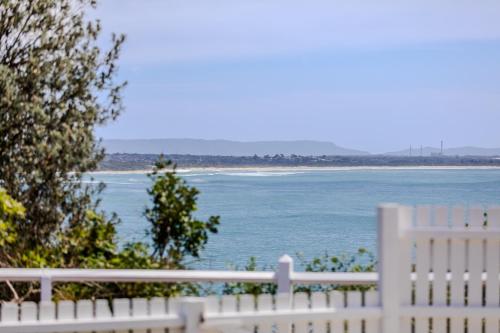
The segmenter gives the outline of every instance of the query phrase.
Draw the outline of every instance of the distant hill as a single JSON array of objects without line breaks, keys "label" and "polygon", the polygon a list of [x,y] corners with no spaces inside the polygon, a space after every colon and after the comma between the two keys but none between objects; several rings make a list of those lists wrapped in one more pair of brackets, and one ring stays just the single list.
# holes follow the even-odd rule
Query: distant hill
[{"label": "distant hill", "polygon": [[[443,155],[450,156],[500,156],[500,148],[491,148],[469,147],[457,147],[455,148],[448,148],[443,150]],[[422,156],[429,156],[432,154],[438,154],[441,150],[439,148],[431,147],[422,147]],[[410,149],[400,151],[385,153],[384,155],[403,156],[410,156]],[[421,152],[420,147],[416,147],[418,148],[412,149],[412,156],[420,156]]]},{"label": "distant hill", "polygon": [[278,154],[291,155],[293,154],[306,156],[311,155],[315,156],[328,155],[368,155],[369,153],[362,151],[340,147],[331,142],[311,141],[307,140],[289,141],[266,141],[244,142],[224,140],[180,139],[106,139],[103,144],[108,154],[118,153],[139,154],[179,154],[232,156],[273,155]]}]

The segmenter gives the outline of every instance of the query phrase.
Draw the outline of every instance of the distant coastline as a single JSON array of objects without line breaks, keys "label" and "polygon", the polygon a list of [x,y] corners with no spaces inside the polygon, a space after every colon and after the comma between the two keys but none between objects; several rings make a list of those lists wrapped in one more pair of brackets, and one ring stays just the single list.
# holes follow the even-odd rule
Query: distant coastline
[{"label": "distant coastline", "polygon": [[[371,166],[331,167],[326,166],[322,167],[293,166],[285,167],[257,167],[250,166],[246,167],[178,167],[177,170],[179,173],[200,172],[255,172],[293,172],[336,171],[378,171],[417,170],[495,170],[499,170],[500,166]],[[140,170],[101,170],[89,172],[88,174],[146,174],[152,171],[152,169],[142,169]]]},{"label": "distant coastline", "polygon": [[[489,169],[500,169],[500,158],[496,157],[472,156],[435,156],[431,157],[417,156],[388,156],[384,155],[374,156],[300,156],[296,155],[254,156],[209,156],[187,155],[170,155],[165,157],[177,163],[179,172],[186,172],[186,170],[214,172],[223,171],[259,171],[263,172],[288,171],[306,171],[375,170],[432,169],[438,170]],[[150,171],[160,155],[152,154],[109,154],[99,165],[98,173],[146,173]]]}]

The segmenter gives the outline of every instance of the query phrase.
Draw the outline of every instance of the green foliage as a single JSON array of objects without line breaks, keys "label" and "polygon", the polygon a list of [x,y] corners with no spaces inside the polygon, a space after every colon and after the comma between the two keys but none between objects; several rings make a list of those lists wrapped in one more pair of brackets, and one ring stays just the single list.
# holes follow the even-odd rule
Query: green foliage
[{"label": "green foliage", "polygon": [[[365,249],[361,248],[353,255],[342,254],[339,256],[332,256],[326,253],[322,256],[307,260],[300,254],[298,254],[302,268],[308,272],[373,272],[376,268],[376,261],[374,255]],[[276,284],[240,283],[227,283],[223,285],[222,293],[231,295],[250,294],[255,296],[265,293],[274,294],[278,291]],[[350,286],[328,285],[299,285],[294,287],[294,292],[307,292],[309,293],[319,291],[342,290],[369,290],[374,286]],[[267,270],[265,267],[258,269],[255,257],[250,257],[246,265],[242,270],[246,271]],[[233,270],[240,270],[238,266],[232,265],[229,268]]]},{"label": "green foliage", "polygon": [[[106,219],[105,215],[88,211],[84,220],[80,223],[68,226],[54,235],[54,241],[48,246],[35,246],[20,253],[18,245],[21,237],[14,223],[1,240],[10,239],[0,249],[1,267],[52,268],[94,268],[117,269],[129,268],[144,269],[160,269],[164,268],[161,262],[152,256],[149,248],[146,244],[138,242],[126,244],[122,249],[118,248],[115,227],[117,222],[116,218]],[[115,297],[140,297],[167,296],[181,293],[186,294],[192,294],[197,292],[197,287],[187,284],[133,283],[59,283],[54,286],[54,299],[110,298]],[[17,283],[0,286],[0,299],[6,299],[18,301],[26,299],[36,299],[38,291],[38,283]],[[0,195],[0,204],[4,206],[4,195]]]},{"label": "green foliage", "polygon": [[154,170],[149,176],[153,182],[153,187],[147,191],[152,198],[152,207],[146,208],[145,215],[150,224],[149,232],[153,243],[153,255],[165,262],[167,267],[182,267],[184,258],[188,256],[196,258],[208,240],[209,233],[216,233],[219,222],[219,216],[210,216],[207,222],[196,218],[192,215],[197,209],[196,202],[199,191],[195,188],[190,186],[176,174],[176,166],[161,157]]},{"label": "green foliage", "polygon": [[[249,294],[256,296],[262,294],[275,294],[277,290],[276,284],[268,283],[226,283],[223,285],[222,294],[234,295]],[[256,258],[253,256],[248,259],[248,262],[242,270],[247,271],[257,271],[257,265]],[[229,269],[234,270],[240,270],[238,266],[230,265]],[[266,270],[266,267],[265,267],[260,270]]]},{"label": "green foliage", "polygon": [[[301,254],[299,257],[301,264],[307,272],[374,272],[376,269],[376,259],[372,253],[363,248],[359,248],[357,252],[353,254],[342,254],[338,256],[332,256],[327,253],[319,257],[316,257],[309,261],[307,261]],[[369,290],[375,286],[350,286],[328,285],[308,285],[306,286],[296,286],[294,291],[303,291],[308,292],[336,290]]]},{"label": "green foliage", "polygon": [[17,234],[15,230],[15,221],[24,218],[25,211],[24,207],[10,196],[7,193],[3,188],[0,188],[0,247],[6,246],[13,243],[17,238]]},{"label": "green foliage", "polygon": [[121,93],[124,83],[115,83],[116,63],[124,37],[113,35],[111,50],[102,50],[96,43],[102,29],[98,20],[90,20],[84,11],[95,6],[95,0],[0,0],[0,185],[15,199],[25,206],[25,218],[18,226],[25,247],[46,246],[53,241],[53,235],[60,230],[64,222],[76,224],[83,220],[89,209],[93,209],[92,192],[99,191],[81,183],[82,173],[95,169],[103,154],[94,137],[94,128],[116,118],[122,109]]},{"label": "green foliage", "polygon": [[[94,135],[96,127],[116,118],[122,110],[121,92],[125,84],[116,81],[117,61],[125,36],[111,35],[111,49],[105,51],[97,45],[102,25],[85,12],[96,7],[96,0],[0,0],[0,188],[0,267],[52,268],[128,268],[161,269],[184,266],[183,261],[186,256],[198,257],[210,233],[216,233],[220,218],[213,216],[206,223],[193,217],[198,191],[186,185],[175,173],[175,169],[160,176],[156,171],[150,176],[155,183],[149,192],[153,198],[153,206],[145,214],[151,223],[152,249],[144,243],[131,243],[119,248],[116,236],[117,216],[108,217],[98,210],[96,196],[104,187],[87,185],[82,182],[83,174],[96,168],[104,153]],[[57,284],[54,289],[55,298],[130,297],[168,295],[179,293],[196,293],[197,289],[193,285],[141,284]],[[39,286],[35,283],[1,283],[0,288],[0,299],[35,299]]]}]

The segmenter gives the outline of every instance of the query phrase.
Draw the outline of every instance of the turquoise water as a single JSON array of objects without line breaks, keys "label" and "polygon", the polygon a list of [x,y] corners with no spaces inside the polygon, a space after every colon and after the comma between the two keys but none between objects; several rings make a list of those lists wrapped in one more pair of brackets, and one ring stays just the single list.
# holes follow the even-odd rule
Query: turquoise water
[{"label": "turquoise water", "polygon": [[[260,265],[276,265],[279,256],[286,253],[294,255],[300,251],[307,259],[325,253],[337,254],[352,252],[362,246],[374,251],[376,247],[376,206],[383,202],[395,202],[407,204],[500,204],[500,170],[351,170],[347,171],[278,172],[186,172],[181,175],[201,191],[199,198],[199,216],[221,215],[221,224],[219,234],[211,236],[198,267],[218,269],[226,268],[229,263],[243,265],[249,256],[255,256]],[[118,230],[122,240],[147,240],[144,231],[148,224],[141,214],[148,201],[146,190],[151,181],[143,174],[96,174],[94,180],[107,182],[107,188],[103,194],[103,209],[117,212],[123,221]]]}]

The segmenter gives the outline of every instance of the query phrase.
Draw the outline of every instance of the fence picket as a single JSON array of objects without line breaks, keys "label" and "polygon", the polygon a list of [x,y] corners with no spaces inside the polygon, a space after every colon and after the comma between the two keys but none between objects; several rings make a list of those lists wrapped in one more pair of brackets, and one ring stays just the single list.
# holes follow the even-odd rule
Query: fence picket
[{"label": "fence picket", "polygon": [[[500,297],[499,286],[500,246],[500,242],[499,238],[494,240],[487,240],[486,247],[486,270],[487,274],[486,289],[486,306],[498,307]],[[491,207],[488,212],[487,227],[488,229],[500,227],[500,207]],[[496,318],[486,318],[485,327],[485,333],[499,333],[499,317]]]},{"label": "fence picket", "polygon": [[[378,297],[378,292],[376,291],[366,291],[364,297],[365,295],[365,307],[374,307],[378,306],[379,302]],[[365,333],[379,333],[380,329],[380,325],[379,320],[373,319],[369,319],[365,320]]]},{"label": "fence picket", "polygon": [[[432,286],[432,302],[433,306],[447,306],[447,283],[446,278],[448,254],[448,241],[445,239],[435,239],[433,245],[433,255],[432,270],[434,274],[434,280]],[[438,227],[448,227],[448,207],[435,207],[435,221],[434,225]],[[447,318],[433,318],[433,333],[446,333],[447,329]]]},{"label": "fence picket", "polygon": [[[110,309],[108,300],[103,299],[99,299],[95,301],[95,317],[101,319],[107,319],[112,317],[112,314]],[[99,331],[99,333],[105,333],[100,331]],[[111,333],[113,332],[111,331],[106,331]]]},{"label": "fence picket", "polygon": [[[417,279],[415,285],[415,304],[421,306],[429,306],[429,283],[428,276],[430,269],[430,260],[431,256],[430,247],[430,239],[416,239],[416,267]],[[430,225],[430,206],[418,206],[416,212],[416,227],[426,227]],[[415,318],[415,333],[425,333],[429,332],[429,318]]]},{"label": "fence picket", "polygon": [[[255,313],[255,304],[256,306],[255,300],[256,300],[254,296],[252,295],[241,295],[239,299],[239,311],[243,313]],[[256,332],[257,326],[253,324],[252,325],[248,325],[244,328],[249,332]]]},{"label": "fence picket", "polygon": [[255,312],[255,298],[253,295],[249,295],[247,294],[245,295],[241,295],[239,299],[240,308],[240,312]]},{"label": "fence picket", "polygon": [[[129,318],[131,313],[130,303],[130,299],[114,299],[113,302],[113,313],[114,317],[119,318]],[[126,330],[121,330],[119,331],[114,332],[116,333],[127,333],[130,331]]]},{"label": "fence picket", "polygon": [[[148,308],[148,304],[147,299],[143,298],[136,298],[132,299],[132,316],[135,317],[147,317],[149,313]],[[143,329],[134,329],[133,332],[136,333],[147,333],[147,329],[145,328]]]},{"label": "fence picket", "polygon": [[[298,309],[299,310],[304,309],[308,309],[309,307],[309,301],[308,296],[306,293],[300,292],[301,293],[296,293],[294,296],[294,309]],[[299,321],[294,321],[294,333],[308,333],[308,329],[309,323],[310,322],[301,320]]]},{"label": "fence picket", "polygon": [[[126,327],[137,327],[133,333],[166,333],[167,328],[146,329],[151,325],[157,324],[150,321],[168,313],[176,315],[165,319],[165,324],[183,328],[168,329],[168,333],[197,332],[205,329],[209,332],[302,333],[380,333],[383,325],[388,333],[477,333],[500,333],[500,280],[500,207],[490,208],[486,224],[482,207],[469,208],[467,224],[463,207],[454,207],[451,213],[451,226],[448,225],[448,207],[435,207],[435,223],[431,223],[431,208],[417,207],[416,227],[411,228],[412,208],[388,204],[379,209],[380,244],[381,262],[379,266],[381,293],[373,291],[362,293],[358,291],[320,293],[282,293],[275,296],[268,295],[210,296],[203,299],[186,298],[176,299],[154,298],[149,301],[143,298],[129,299],[114,299],[111,311],[107,300],[62,301],[58,303],[46,302],[0,303],[0,332],[42,332],[67,331],[71,332],[94,331],[101,333],[120,327],[119,333],[131,332]],[[315,283],[314,274],[298,272],[289,275],[291,283]],[[317,277],[322,283],[336,281],[334,274]],[[363,281],[359,277],[349,273],[344,281]],[[12,277],[13,271],[5,269],[0,278]],[[416,277],[414,295],[410,276]],[[112,317],[122,323],[114,323],[105,320]],[[411,274],[413,259],[415,260],[415,274]],[[411,327],[411,317],[415,317],[415,328]],[[416,244],[415,258],[411,254]],[[326,276],[334,276],[331,280],[326,280]]]},{"label": "fence picket", "polygon": [[[86,320],[88,319],[92,319],[94,316],[93,302],[90,300],[78,300],[76,304],[76,318],[78,319],[82,319]],[[84,332],[87,333],[91,333],[90,331],[88,332]]]},{"label": "fence picket", "polygon": [[[360,308],[362,305],[362,296],[361,292],[357,291],[348,291],[346,297],[347,295],[347,307],[348,309],[353,308]],[[362,320],[357,318],[356,319],[352,319],[348,320],[348,332],[351,333],[361,333],[362,331]]]},{"label": "fence picket", "polygon": [[54,302],[48,301],[49,302],[44,301],[39,303],[39,320],[42,321],[50,321],[55,320],[56,316],[56,306]]},{"label": "fence picket", "polygon": [[[481,275],[483,271],[483,240],[479,239],[469,239],[468,260],[468,268],[469,274],[468,289],[468,306],[482,306],[482,284]],[[483,209],[479,207],[472,207],[469,212],[470,216],[469,220],[470,228],[481,228],[483,225]],[[475,317],[477,318],[468,318],[468,332],[482,332],[482,319]]]},{"label": "fence picket", "polygon": [[[412,283],[411,279],[412,265],[412,258],[413,240],[406,234],[400,235],[399,250],[400,257],[399,258],[400,278],[399,285],[400,305],[405,306],[410,306],[412,303]],[[401,208],[401,218],[404,224],[405,225],[399,224],[400,228],[410,229],[412,227],[413,217],[413,211],[411,207],[405,207],[407,206]],[[411,318],[405,317],[400,318],[400,326],[399,333],[410,333],[412,329]]]},{"label": "fence picket", "polygon": [[[180,311],[180,306],[179,299],[177,298],[172,298],[174,299],[169,299],[167,305],[168,313],[173,314],[178,314]],[[168,331],[170,333],[179,333],[183,332],[182,328],[169,328]]]},{"label": "fence picket", "polygon": [[21,322],[32,322],[37,321],[38,313],[38,311],[37,304],[33,302],[22,302],[20,308],[20,318]]},{"label": "fence picket", "polygon": [[[260,294],[257,299],[257,303],[258,311],[265,312],[272,311],[273,307],[272,296],[269,294]],[[259,323],[258,328],[258,333],[271,333],[272,331],[272,325],[268,323]]]},{"label": "fence picket", "polygon": [[[165,315],[167,312],[167,307],[166,303],[165,298],[161,297],[153,297],[149,302],[150,312],[151,316],[158,316]],[[155,328],[150,330],[151,333],[164,333],[166,329],[164,328]]]},{"label": "fence picket", "polygon": [[222,312],[225,313],[232,313],[237,312],[237,300],[236,296],[232,295],[224,295],[222,298]]},{"label": "fence picket", "polygon": [[[314,309],[325,309],[327,306],[327,300],[326,293],[322,292],[316,292],[311,295],[311,308]],[[327,331],[327,321],[323,320],[317,320],[312,322],[313,331],[315,333],[326,333]]]},{"label": "fence picket", "polygon": [[[330,307],[340,309],[344,308],[344,295],[342,292],[338,291],[331,291],[329,294]],[[343,319],[333,319],[330,324],[332,333],[344,333],[344,331],[345,323]]]},{"label": "fence picket", "polygon": [[57,319],[60,320],[72,320],[76,318],[75,315],[75,303],[71,301],[61,301],[57,303]]},{"label": "fence picket", "polygon": [[[466,256],[465,247],[465,241],[462,239],[455,238],[451,240],[450,255],[450,266],[452,277],[450,288],[450,305],[463,307],[465,303],[465,283],[463,278],[465,271],[465,260]],[[454,207],[452,211],[452,228],[464,228],[465,224],[465,215],[463,207]],[[450,319],[450,333],[463,333],[465,328],[464,323],[465,319],[455,317]]]},{"label": "fence picket", "polygon": [[5,302],[1,304],[1,321],[4,323],[16,322],[19,321],[19,307],[17,303],[11,302]]},{"label": "fence picket", "polygon": [[[279,310],[289,310],[290,308],[290,295],[287,293],[280,293],[276,295],[276,309]],[[290,321],[278,321],[276,324],[277,329],[278,333],[290,333],[292,329],[292,325]]]}]

